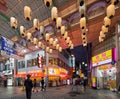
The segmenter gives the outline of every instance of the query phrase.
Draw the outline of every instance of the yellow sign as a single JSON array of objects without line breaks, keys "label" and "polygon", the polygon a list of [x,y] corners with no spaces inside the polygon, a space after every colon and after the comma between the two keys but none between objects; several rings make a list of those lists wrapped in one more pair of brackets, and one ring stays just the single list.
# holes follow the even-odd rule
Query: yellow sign
[{"label": "yellow sign", "polygon": [[92,58],[92,65],[95,66],[101,65],[107,63],[111,62],[112,60],[112,50],[107,50],[109,51],[104,52],[93,57]]}]

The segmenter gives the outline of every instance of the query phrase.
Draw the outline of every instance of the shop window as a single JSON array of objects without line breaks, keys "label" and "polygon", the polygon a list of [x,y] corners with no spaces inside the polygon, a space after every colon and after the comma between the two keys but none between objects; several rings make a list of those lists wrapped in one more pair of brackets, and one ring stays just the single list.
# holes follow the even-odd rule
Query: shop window
[{"label": "shop window", "polygon": [[33,59],[32,60],[32,66],[37,66],[37,58]]},{"label": "shop window", "polygon": [[18,64],[18,69],[23,68],[25,68],[25,61],[19,61]]},{"label": "shop window", "polygon": [[27,67],[31,67],[32,65],[32,59],[28,60],[27,61]]}]

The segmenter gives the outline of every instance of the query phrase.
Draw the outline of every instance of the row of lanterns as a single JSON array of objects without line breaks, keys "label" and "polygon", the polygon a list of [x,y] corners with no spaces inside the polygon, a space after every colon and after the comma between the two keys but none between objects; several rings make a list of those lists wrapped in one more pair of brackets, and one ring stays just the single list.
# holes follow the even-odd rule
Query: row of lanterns
[{"label": "row of lanterns", "polygon": [[111,0],[111,4],[107,7],[106,12],[106,17],[104,19],[104,23],[101,29],[99,38],[99,42],[103,42],[106,34],[108,31],[108,29],[111,24],[111,20],[115,14],[115,4],[116,0]]},{"label": "row of lanterns", "polygon": [[83,46],[87,46],[87,42],[86,31],[86,16],[84,15],[86,15],[85,11],[86,13],[85,0],[78,0],[79,4],[79,8],[80,16],[80,27],[82,34],[81,33],[82,38],[82,42]]},{"label": "row of lanterns", "polygon": [[[52,49],[50,49],[50,48],[42,44],[43,43],[37,40],[39,39],[35,38],[32,39],[32,33],[28,32],[27,34],[26,29],[24,26],[20,26],[20,33],[23,38],[27,37],[28,42],[29,41],[32,41],[33,39],[33,42],[36,46],[38,43],[38,47],[45,49],[45,47],[46,47],[46,51],[52,53]],[[53,22],[54,21],[56,21],[57,25],[57,28],[60,29],[61,28],[62,20],[59,16],[58,18],[57,15],[58,15],[57,8],[56,7],[52,7],[51,13],[52,17]],[[33,26],[35,30],[40,30],[41,34],[44,34],[44,26],[40,26],[39,28],[39,20],[38,19],[34,19],[33,22]],[[31,14],[32,11],[30,7],[26,6],[24,8],[24,15],[25,19],[30,20],[32,19]],[[16,18],[15,17],[11,17],[10,19],[10,23],[11,27],[16,29],[18,26],[18,22]],[[59,44],[57,44],[57,42],[52,39],[54,38],[50,38],[48,39],[51,46],[52,45],[56,46],[57,47],[55,48],[61,52],[62,50],[62,46],[61,48]],[[44,1],[46,5],[46,6],[51,5],[52,1],[53,0],[44,0]],[[46,36],[47,38],[47,35],[50,33],[47,33]],[[57,21],[56,20],[57,17]]]}]

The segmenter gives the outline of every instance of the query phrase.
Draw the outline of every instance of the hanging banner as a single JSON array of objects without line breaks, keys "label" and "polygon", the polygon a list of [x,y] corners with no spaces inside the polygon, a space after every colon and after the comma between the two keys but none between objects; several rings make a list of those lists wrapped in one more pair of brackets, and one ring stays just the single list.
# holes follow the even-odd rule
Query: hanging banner
[{"label": "hanging banner", "polygon": [[14,46],[14,42],[13,42],[10,40],[4,37],[1,37],[1,44],[2,42],[1,47],[1,54],[5,55],[9,55],[14,54],[14,48],[15,50]]}]

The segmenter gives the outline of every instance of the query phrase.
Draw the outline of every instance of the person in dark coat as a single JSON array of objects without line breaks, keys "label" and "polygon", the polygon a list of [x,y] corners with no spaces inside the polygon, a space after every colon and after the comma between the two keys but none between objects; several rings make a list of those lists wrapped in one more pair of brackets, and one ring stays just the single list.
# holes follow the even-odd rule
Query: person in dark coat
[{"label": "person in dark coat", "polygon": [[30,80],[30,75],[28,73],[27,78],[24,83],[24,84],[26,91],[26,97],[27,99],[31,99],[31,95],[33,84],[31,78]]},{"label": "person in dark coat", "polygon": [[42,76],[41,84],[41,88],[42,86],[41,91],[43,91],[45,90],[44,83],[44,78]]}]

